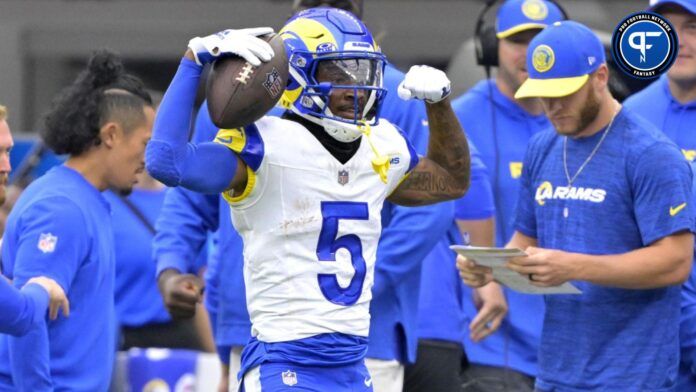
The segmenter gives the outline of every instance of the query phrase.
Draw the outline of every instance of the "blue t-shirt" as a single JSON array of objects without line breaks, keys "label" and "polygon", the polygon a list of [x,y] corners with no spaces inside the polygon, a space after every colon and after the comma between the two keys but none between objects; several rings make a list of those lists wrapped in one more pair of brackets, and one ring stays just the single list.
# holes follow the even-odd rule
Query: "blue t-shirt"
[{"label": "blue t-shirt", "polygon": [[[696,270],[693,266],[688,280],[682,285],[681,298],[680,347],[681,345],[681,356],[679,376],[678,378],[676,392],[691,392],[696,391]],[[696,177],[695,175],[692,190],[694,197],[692,202],[696,204]],[[691,163],[692,171],[696,172],[696,162]],[[696,246],[695,244],[694,254],[696,260]]]},{"label": "blue t-shirt", "polygon": [[[666,236],[694,227],[690,168],[675,146],[660,131],[625,107],[617,115],[602,145],[569,187],[564,170],[563,155],[564,138],[553,131],[545,131],[532,138],[524,161],[516,229],[525,235],[536,238],[540,247],[594,255],[619,254],[642,248]],[[548,295],[539,357],[538,390],[545,391],[610,390],[623,391],[669,391],[676,379],[679,357],[679,286],[673,286],[655,289],[633,290],[602,286],[582,281],[575,281],[582,295]],[[574,176],[604,135],[602,131],[589,137],[567,140],[568,173]]]},{"label": "blue t-shirt", "polygon": [[49,300],[48,293],[40,286],[36,284],[30,284],[23,287],[21,291],[13,287],[4,277],[0,276],[0,301],[3,305],[3,309],[0,313],[0,333],[11,334],[17,336],[21,336],[27,333],[33,325],[40,322],[45,318],[48,307]]},{"label": "blue t-shirt", "polygon": [[32,391],[57,390],[86,391],[107,390],[110,382],[115,350],[114,274],[115,264],[113,235],[109,205],[100,192],[75,171],[65,166],[58,166],[34,182],[24,191],[8,218],[2,249],[3,273],[13,278],[15,286],[22,286],[30,277],[42,275],[53,279],[66,291],[71,307],[70,317],[42,323],[22,338],[1,338],[0,343],[0,390],[13,389]]},{"label": "blue t-shirt", "polygon": [[[496,225],[496,246],[504,246],[510,239],[514,230],[514,220],[522,170],[522,163],[529,139],[534,135],[550,127],[550,123],[544,115],[531,115],[514,101],[501,93],[494,80],[483,80],[453,102],[453,108],[468,136],[475,143],[486,166],[495,199]],[[498,331],[477,343],[471,341],[468,334],[464,334],[464,344],[468,359],[472,363],[493,366],[508,367],[532,376],[536,375],[538,349],[544,313],[543,298],[537,295],[523,294],[507,288],[503,288],[509,307],[509,311]],[[466,287],[463,291],[465,297],[464,304],[467,324],[475,317],[478,311],[474,305],[470,288]],[[471,214],[470,203],[465,197],[457,205],[456,215],[458,219],[482,219]]]},{"label": "blue t-shirt", "polygon": [[632,110],[652,123],[679,147],[686,158],[690,161],[696,160],[696,100],[683,104],[675,100],[669,89],[667,74],[663,76],[641,91],[626,99],[624,106]]},{"label": "blue t-shirt", "polygon": [[[171,321],[158,289],[156,278],[156,266],[152,258],[152,245],[153,233],[135,214],[125,203],[122,199],[110,191],[106,191],[104,196],[111,206],[115,243],[119,245],[115,250],[116,257],[115,300],[117,319],[120,325],[128,327],[140,327],[150,324],[165,323]],[[152,226],[160,211],[164,199],[165,189],[151,190],[136,188],[127,198],[143,215]]]},{"label": "blue t-shirt", "polygon": [[[696,157],[696,101],[683,104],[675,100],[670,91],[667,76],[663,76],[641,91],[631,96],[624,102],[624,106],[639,114],[665,133],[679,147],[686,158],[693,162]],[[696,391],[696,369],[694,365],[696,346],[696,269],[692,269],[690,279],[683,285],[682,294],[682,313],[681,332],[682,358],[678,386],[678,391]]]}]

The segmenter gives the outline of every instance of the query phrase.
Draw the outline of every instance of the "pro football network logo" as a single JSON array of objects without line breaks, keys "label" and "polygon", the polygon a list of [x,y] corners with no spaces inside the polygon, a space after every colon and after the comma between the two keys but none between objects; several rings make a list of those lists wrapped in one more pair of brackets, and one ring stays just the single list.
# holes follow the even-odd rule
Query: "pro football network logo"
[{"label": "pro football network logo", "polygon": [[678,52],[678,40],[676,32],[668,20],[657,14],[649,12],[639,12],[630,15],[619,23],[612,36],[612,53],[617,66],[625,73],[635,78],[642,79],[654,79],[669,69],[675,60]]}]

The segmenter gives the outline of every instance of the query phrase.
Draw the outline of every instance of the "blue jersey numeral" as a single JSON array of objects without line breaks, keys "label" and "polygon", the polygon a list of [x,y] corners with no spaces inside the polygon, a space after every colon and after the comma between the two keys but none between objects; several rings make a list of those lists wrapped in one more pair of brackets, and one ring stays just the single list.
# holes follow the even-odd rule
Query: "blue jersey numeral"
[{"label": "blue jersey numeral", "polygon": [[321,202],[321,210],[323,221],[317,247],[317,256],[320,261],[336,261],[335,253],[339,248],[344,248],[350,252],[355,273],[348,286],[343,289],[339,284],[335,274],[318,274],[318,282],[322,293],[331,303],[347,306],[355,304],[361,295],[366,272],[366,263],[363,257],[361,240],[356,234],[349,234],[337,238],[339,219],[368,220],[369,212],[367,202]]}]

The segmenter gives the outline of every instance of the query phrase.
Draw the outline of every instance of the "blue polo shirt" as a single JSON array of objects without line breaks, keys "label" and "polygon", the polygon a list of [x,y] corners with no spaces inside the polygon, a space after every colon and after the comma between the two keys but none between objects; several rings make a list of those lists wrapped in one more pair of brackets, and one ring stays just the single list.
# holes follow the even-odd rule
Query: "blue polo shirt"
[{"label": "blue polo shirt", "polygon": [[[372,300],[370,306],[371,317],[367,357],[386,360],[396,360],[402,363],[413,363],[416,359],[418,332],[419,297],[421,281],[421,266],[425,257],[446,231],[452,216],[452,202],[416,207],[403,207],[386,201],[382,210],[382,232],[378,246]],[[396,93],[398,85],[404,79],[404,73],[390,65],[385,68],[384,85],[388,92],[382,106],[381,117],[401,128],[420,156],[426,154],[429,135],[427,116],[424,103],[416,100],[405,101],[400,99]]]},{"label": "blue polo shirt", "polygon": [[89,183],[77,172],[65,166],[57,166],[34,182],[23,192],[8,218],[2,249],[3,270],[19,288],[31,277],[43,275],[55,280],[67,293],[71,307],[70,317],[40,323],[22,338],[3,337],[0,341],[0,390],[48,391],[53,390],[90,391],[105,391],[109,387],[115,350],[114,271],[115,267],[114,246],[109,205],[100,192]]},{"label": "blue polo shirt", "polygon": [[243,272],[244,260],[242,251],[243,247],[243,240],[231,223],[229,202],[221,202],[219,206],[219,234],[224,240],[220,239],[219,244],[211,259],[216,258],[217,270],[218,299],[221,306],[217,307],[218,316],[216,341],[222,345],[235,346],[244,346],[251,337],[251,324],[246,305],[246,296]]},{"label": "blue polo shirt", "polygon": [[[150,324],[159,324],[172,321],[165,307],[156,282],[156,266],[152,258],[152,245],[153,233],[147,227],[124,202],[121,198],[110,191],[105,191],[104,196],[111,206],[115,243],[120,245],[127,244],[127,246],[118,246],[115,251],[116,255],[115,299],[117,319],[120,325],[128,327],[140,327]],[[152,226],[160,211],[164,199],[165,189],[151,190],[135,188],[127,198],[143,215]]]},{"label": "blue polo shirt", "polygon": [[486,167],[496,200],[496,246],[504,246],[510,239],[514,231],[515,210],[519,191],[519,181],[522,171],[522,163],[528,142],[533,135],[550,127],[550,123],[544,115],[533,116],[527,112],[514,101],[501,93],[493,79],[480,81],[466,93],[454,100],[452,104],[454,111],[471,141],[475,144]]},{"label": "blue polo shirt", "polygon": [[466,333],[470,315],[465,312],[465,303],[471,301],[471,290],[464,285],[456,268],[456,253],[449,248],[450,245],[460,245],[464,242],[455,219],[466,220],[478,220],[491,218],[495,212],[493,197],[486,169],[475,146],[470,142],[471,168],[471,185],[465,196],[453,202],[447,202],[453,207],[447,219],[448,226],[445,233],[423,261],[419,302],[419,315],[418,332],[419,338],[461,343]]},{"label": "blue polo shirt", "polygon": [[677,102],[670,92],[667,75],[664,75],[641,91],[631,96],[625,100],[624,105],[652,123],[677,145],[688,160],[693,162],[696,158],[696,100],[686,103]]},{"label": "blue polo shirt", "polygon": [[[524,157],[529,139],[534,135],[550,127],[550,123],[544,115],[531,115],[514,101],[501,93],[493,79],[481,81],[453,102],[453,108],[468,136],[477,147],[484,162],[495,199],[496,233],[496,246],[504,246],[510,239],[514,230],[514,220]],[[544,310],[543,297],[523,294],[507,288],[503,288],[510,309],[499,329],[482,341],[475,343],[465,333],[463,341],[470,363],[500,367],[507,367],[535,377],[537,366],[537,354],[541,332]],[[467,325],[478,312],[471,298],[471,289],[464,288],[464,304]],[[457,209],[457,219],[477,219],[464,205]]]},{"label": "blue polo shirt", "polygon": [[[536,135],[531,141],[524,162],[516,227],[518,231],[537,240],[540,247],[594,255],[620,254],[644,247],[662,238],[684,230],[693,231],[694,224],[691,188],[692,184],[691,170],[677,148],[656,128],[629,109],[624,108],[617,115],[603,143],[569,188],[564,170],[563,155],[564,138],[550,130]],[[614,391],[666,391],[672,389],[676,380],[679,358],[680,287],[676,286],[642,290],[633,290],[602,286],[582,281],[574,282],[583,293],[579,295],[545,295],[546,309],[539,358],[539,370],[536,387],[541,391],[609,390]],[[567,140],[568,173],[575,173],[599,143],[605,131],[601,131],[589,137]]]}]

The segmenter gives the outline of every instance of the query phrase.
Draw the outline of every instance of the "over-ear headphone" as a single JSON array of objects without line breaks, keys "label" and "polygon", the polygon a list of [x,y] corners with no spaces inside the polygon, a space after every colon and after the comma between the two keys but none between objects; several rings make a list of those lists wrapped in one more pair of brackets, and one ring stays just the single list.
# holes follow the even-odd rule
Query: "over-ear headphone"
[{"label": "over-ear headphone", "polygon": [[[496,33],[495,23],[487,23],[486,18],[487,14],[500,0],[488,0],[477,18],[474,40],[477,64],[486,67],[498,67],[498,39]],[[564,19],[569,19],[567,13],[557,1],[551,0],[545,0],[556,5],[559,9]]]}]

